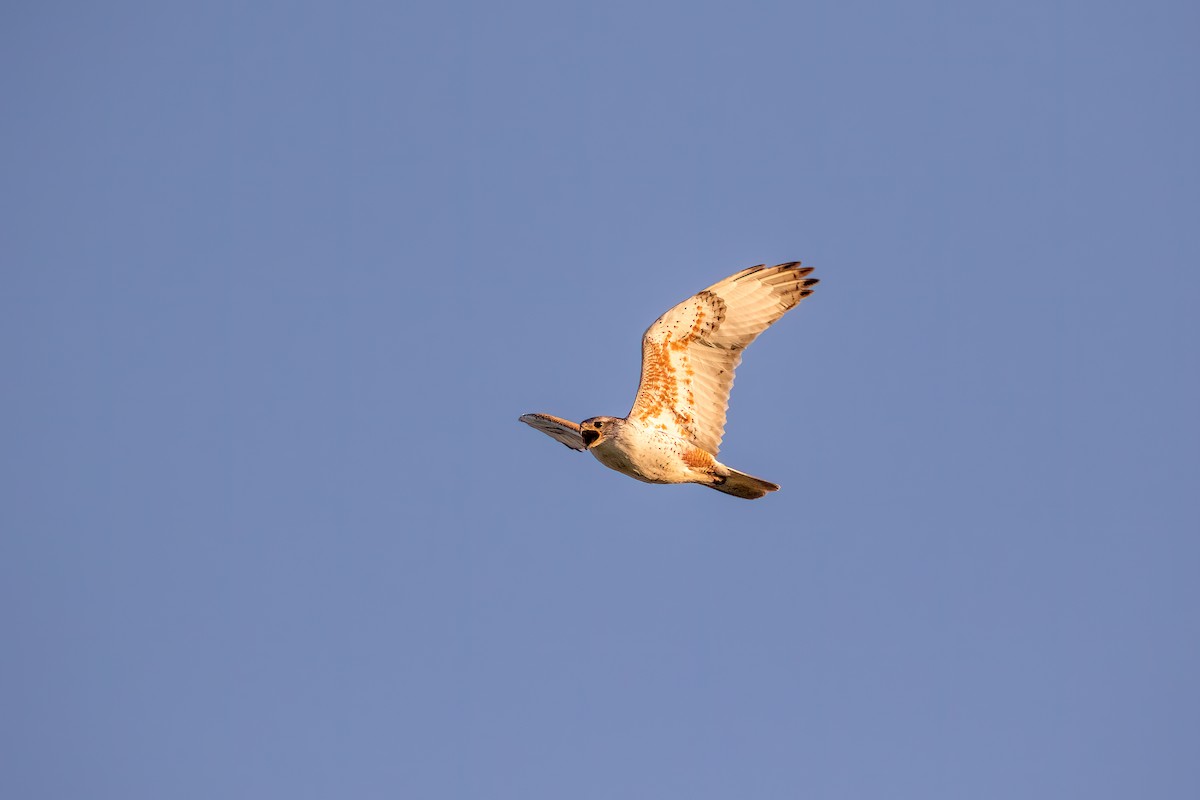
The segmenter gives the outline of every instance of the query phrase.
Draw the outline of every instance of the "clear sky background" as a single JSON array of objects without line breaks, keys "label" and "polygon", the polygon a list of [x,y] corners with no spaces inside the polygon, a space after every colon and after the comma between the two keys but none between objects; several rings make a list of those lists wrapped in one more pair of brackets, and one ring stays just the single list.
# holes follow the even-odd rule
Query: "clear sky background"
[{"label": "clear sky background", "polygon": [[[1189,2],[844,2],[830,3],[10,3],[0,15],[0,222],[3,444],[0,448],[0,795],[7,798],[689,798],[1200,798],[1200,163],[1200,12]],[[818,292],[749,349],[735,388],[722,460],[784,488],[751,504],[703,488],[640,485],[516,422],[522,412],[624,415],[636,388],[641,331],[669,306],[742,267],[798,259],[817,268]]]}]

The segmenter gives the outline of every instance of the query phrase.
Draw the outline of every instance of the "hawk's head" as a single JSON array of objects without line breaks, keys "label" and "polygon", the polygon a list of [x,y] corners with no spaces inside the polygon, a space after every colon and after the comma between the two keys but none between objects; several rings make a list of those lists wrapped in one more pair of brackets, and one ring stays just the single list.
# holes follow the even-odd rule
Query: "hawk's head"
[{"label": "hawk's head", "polygon": [[581,436],[587,448],[591,449],[596,444],[602,441],[614,431],[614,423],[619,422],[613,417],[601,416],[584,420],[580,425]]}]

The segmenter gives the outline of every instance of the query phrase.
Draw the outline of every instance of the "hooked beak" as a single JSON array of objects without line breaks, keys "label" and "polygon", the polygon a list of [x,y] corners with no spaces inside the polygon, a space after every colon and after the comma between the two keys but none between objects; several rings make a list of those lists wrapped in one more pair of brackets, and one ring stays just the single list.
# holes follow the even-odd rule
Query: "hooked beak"
[{"label": "hooked beak", "polygon": [[581,432],[581,436],[587,448],[590,448],[600,437],[600,433],[594,430],[586,429]]}]

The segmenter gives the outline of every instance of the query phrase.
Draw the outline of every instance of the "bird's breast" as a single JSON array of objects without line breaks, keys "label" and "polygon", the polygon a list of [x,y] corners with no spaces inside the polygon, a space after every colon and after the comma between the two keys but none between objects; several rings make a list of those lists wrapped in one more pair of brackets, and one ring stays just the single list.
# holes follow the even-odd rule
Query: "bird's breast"
[{"label": "bird's breast", "polygon": [[609,437],[590,448],[589,452],[602,464],[609,468],[642,480],[648,480],[643,474],[640,468],[640,460],[635,452],[631,452],[619,438]]},{"label": "bird's breast", "polygon": [[695,467],[687,462],[684,457],[686,451],[696,449],[686,443],[657,431],[639,429],[631,426],[621,432],[620,436],[609,437],[593,446],[589,451],[605,466],[643,481],[653,483],[679,483],[694,479]]}]

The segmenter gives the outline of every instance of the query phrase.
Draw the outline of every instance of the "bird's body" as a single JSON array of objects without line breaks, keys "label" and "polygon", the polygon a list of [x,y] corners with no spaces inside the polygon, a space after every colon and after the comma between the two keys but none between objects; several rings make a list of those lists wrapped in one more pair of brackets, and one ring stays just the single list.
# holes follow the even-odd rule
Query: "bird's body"
[{"label": "bird's body", "polygon": [[652,324],[643,337],[641,380],[633,407],[626,418],[595,417],[578,424],[546,414],[525,414],[520,419],[573,449],[590,451],[603,465],[647,483],[697,483],[732,495],[754,499],[780,487],[724,466],[716,458],[724,430],[729,393],[742,352],[761,332],[811,293],[817,279],[806,278],[813,270],[792,262],[768,268],[761,266],[743,270],[675,306]]},{"label": "bird's body", "polygon": [[666,431],[646,426],[635,420],[609,418],[607,434],[588,449],[594,457],[606,466],[647,483],[673,483],[696,482],[709,476],[715,462],[712,456],[694,445]]}]

